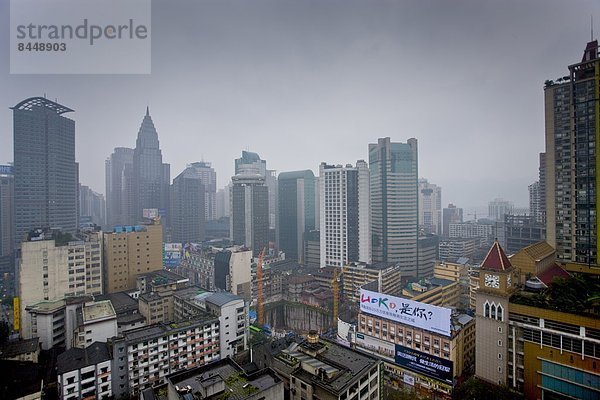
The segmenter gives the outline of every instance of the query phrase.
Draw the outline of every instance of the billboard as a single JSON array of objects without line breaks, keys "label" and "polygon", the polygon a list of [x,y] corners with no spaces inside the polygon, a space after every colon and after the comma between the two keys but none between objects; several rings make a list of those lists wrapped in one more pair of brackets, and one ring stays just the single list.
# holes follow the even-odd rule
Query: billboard
[{"label": "billboard", "polygon": [[158,217],[159,213],[158,209],[143,209],[143,217],[146,218],[151,219],[155,219]]},{"label": "billboard", "polygon": [[360,310],[366,313],[437,333],[447,336],[451,336],[451,309],[443,307],[435,306],[420,302],[367,290],[361,288],[360,293]]},{"label": "billboard", "polygon": [[9,165],[0,165],[0,175],[13,175],[13,166]]},{"label": "billboard", "polygon": [[395,363],[410,370],[447,383],[452,384],[453,382],[453,365],[452,361],[444,359],[428,354],[401,345],[395,344]]},{"label": "billboard", "polygon": [[168,268],[171,268],[179,266],[182,256],[182,243],[164,243],[163,260],[163,265]]},{"label": "billboard", "polygon": [[20,329],[20,301],[19,297],[14,297],[13,300],[13,325],[14,331],[19,331]]}]

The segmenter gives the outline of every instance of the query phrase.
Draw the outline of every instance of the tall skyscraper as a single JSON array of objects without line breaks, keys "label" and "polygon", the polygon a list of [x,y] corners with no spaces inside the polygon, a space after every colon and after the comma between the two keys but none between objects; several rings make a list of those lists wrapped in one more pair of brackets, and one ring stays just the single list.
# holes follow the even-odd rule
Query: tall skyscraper
[{"label": "tall skyscraper", "polygon": [[109,227],[134,224],[136,221],[134,209],[133,182],[133,161],[134,149],[122,147],[117,147],[105,163],[106,201],[106,209],[107,223]]},{"label": "tall skyscraper", "polygon": [[417,263],[418,217],[418,163],[417,140],[412,138],[405,143],[392,143],[389,138],[379,138],[377,144],[369,144],[370,193],[372,238],[372,256],[374,262],[397,262],[401,267],[404,275],[416,276],[418,268]]},{"label": "tall skyscraper", "polygon": [[231,183],[225,187],[217,191],[216,198],[216,218],[219,219],[223,217],[230,217],[230,203],[231,187]]},{"label": "tall skyscraper", "polygon": [[78,165],[75,160],[75,122],[62,115],[74,110],[42,97],[34,97],[22,101],[13,107],[14,147],[14,172],[15,186],[14,190],[16,235],[15,239],[17,246],[31,229],[48,227],[59,228],[64,232],[75,233],[78,228]]},{"label": "tall skyscraper", "polygon": [[259,174],[265,178],[265,184],[268,189],[269,215],[269,229],[277,229],[278,205],[278,182],[275,170],[267,170],[266,160],[262,160],[257,153],[246,151],[242,151],[242,155],[241,158],[235,159],[235,174]]},{"label": "tall skyscraper", "polygon": [[430,184],[427,179],[419,179],[419,228],[424,231],[424,235],[432,233],[440,236],[442,229],[442,205],[442,188],[434,184]]},{"label": "tall skyscraper", "polygon": [[546,222],[546,153],[540,153],[539,156],[539,207],[540,223],[545,224]]},{"label": "tall skyscraper", "polygon": [[268,188],[264,185],[265,181],[264,177],[258,174],[251,174],[239,174],[232,177],[232,182],[230,228],[230,236],[235,245],[242,245],[246,246],[252,250],[254,255],[259,254],[266,246],[268,249],[269,224],[268,217],[269,213],[268,202]]},{"label": "tall skyscraper", "polygon": [[304,253],[304,234],[315,229],[315,178],[312,170],[305,170],[301,171],[296,171],[280,173],[278,178],[279,202],[279,218],[278,243],[279,249],[285,253],[287,258],[303,263]]},{"label": "tall skyscraper", "polygon": [[216,202],[216,195],[217,191],[216,188],[217,178],[216,171],[211,167],[211,163],[202,161],[198,162],[195,162],[187,166],[186,172],[186,176],[190,177],[194,177],[199,180],[204,185],[205,195],[205,220],[209,221],[217,219]]},{"label": "tall skyscraper", "polygon": [[205,239],[205,233],[206,211],[205,202],[207,197],[203,180],[201,176],[193,165],[188,167],[174,179],[171,188],[171,209],[172,241],[177,242],[188,242],[199,243]]},{"label": "tall skyscraper", "polygon": [[143,209],[157,209],[167,211],[169,206],[170,165],[162,162],[162,154],[159,145],[158,135],[147,108],[145,115],[138,133],[133,158],[133,182],[135,213],[136,220],[140,220],[143,216]]},{"label": "tall skyscraper", "polygon": [[542,213],[540,201],[541,197],[540,183],[541,182],[537,181],[532,183],[532,184],[528,186],[529,196],[529,214],[534,217],[537,222],[542,222]]},{"label": "tall skyscraper", "polygon": [[106,223],[105,215],[106,205],[105,199],[103,195],[94,191],[86,185],[80,185],[79,196],[79,205],[80,223],[83,224],[83,222],[90,223],[103,227]]},{"label": "tall skyscraper", "polygon": [[597,148],[600,137],[600,124],[598,111],[600,78],[598,71],[600,67],[600,58],[598,52],[598,40],[587,43],[581,62],[569,66],[569,76],[554,81],[546,81],[544,92],[545,96],[546,149],[545,166],[546,176],[545,185],[547,242],[556,249],[557,257],[562,260],[589,264],[598,264],[598,251],[599,247],[597,217],[600,207],[597,201],[598,172],[600,165]]},{"label": "tall skyscraper", "polygon": [[447,238],[449,237],[450,228],[450,224],[461,223],[463,222],[463,208],[458,208],[453,204],[449,204],[448,207],[443,209],[443,236]]},{"label": "tall skyscraper", "polygon": [[0,165],[0,257],[9,257],[12,255],[14,246],[14,220],[15,216],[14,211],[14,203],[13,199],[14,193],[14,178],[12,165]]},{"label": "tall skyscraper", "polygon": [[335,166],[321,163],[319,171],[320,213],[320,266],[337,266],[342,267],[352,262],[362,262],[370,264],[372,262],[371,249],[369,190],[369,168],[365,161],[361,160],[356,162],[356,168],[349,164],[344,167],[340,165]]}]

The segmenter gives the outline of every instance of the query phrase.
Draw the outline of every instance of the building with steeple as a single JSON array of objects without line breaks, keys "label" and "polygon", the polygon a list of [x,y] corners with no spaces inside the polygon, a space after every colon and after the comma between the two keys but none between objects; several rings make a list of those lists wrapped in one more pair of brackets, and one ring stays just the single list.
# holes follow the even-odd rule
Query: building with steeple
[{"label": "building with steeple", "polygon": [[143,209],[159,209],[159,212],[164,215],[169,208],[169,199],[170,165],[162,162],[162,154],[159,145],[158,135],[149,112],[148,107],[139,130],[133,156],[133,195],[134,211],[136,220],[140,220],[143,216]]},{"label": "building with steeple", "polygon": [[509,297],[515,290],[517,279],[516,272],[498,241],[495,241],[481,265],[479,275],[479,288],[476,295],[476,376],[494,384],[503,385],[507,383],[507,366],[509,323]]}]

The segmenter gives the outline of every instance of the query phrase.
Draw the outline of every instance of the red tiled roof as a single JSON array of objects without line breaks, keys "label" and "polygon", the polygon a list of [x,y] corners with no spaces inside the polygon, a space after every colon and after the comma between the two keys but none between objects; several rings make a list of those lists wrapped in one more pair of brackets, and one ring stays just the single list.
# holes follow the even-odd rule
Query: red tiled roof
[{"label": "red tiled roof", "polygon": [[543,282],[546,286],[550,285],[555,277],[558,278],[567,278],[571,276],[570,274],[557,264],[553,264],[537,276],[539,280]]},{"label": "red tiled roof", "polygon": [[485,258],[481,266],[482,269],[492,270],[499,271],[504,271],[508,269],[513,268],[508,258],[503,250],[499,245],[498,241],[495,241]]}]

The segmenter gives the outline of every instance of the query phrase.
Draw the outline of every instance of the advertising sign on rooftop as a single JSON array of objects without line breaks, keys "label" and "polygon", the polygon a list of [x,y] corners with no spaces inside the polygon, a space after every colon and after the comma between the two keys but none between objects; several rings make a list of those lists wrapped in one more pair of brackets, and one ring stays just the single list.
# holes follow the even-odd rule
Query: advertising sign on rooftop
[{"label": "advertising sign on rooftop", "polygon": [[420,302],[367,290],[361,288],[360,310],[366,313],[437,333],[442,334],[447,336],[451,336],[451,309],[443,307],[435,306]]},{"label": "advertising sign on rooftop", "polygon": [[453,365],[452,361],[438,357],[396,344],[395,355],[395,363],[412,371],[423,374],[432,378],[447,382],[451,384],[453,381]]}]

